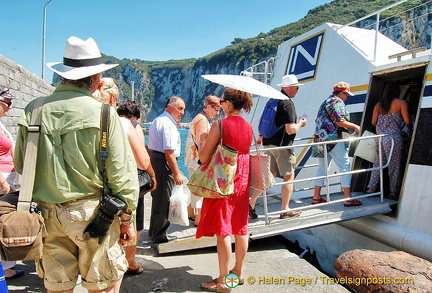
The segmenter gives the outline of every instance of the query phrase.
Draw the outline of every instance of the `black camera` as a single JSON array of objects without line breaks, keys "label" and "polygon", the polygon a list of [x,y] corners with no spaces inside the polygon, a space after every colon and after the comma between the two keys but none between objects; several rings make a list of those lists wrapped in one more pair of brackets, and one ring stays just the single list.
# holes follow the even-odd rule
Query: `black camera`
[{"label": "black camera", "polygon": [[122,200],[118,198],[113,196],[108,196],[106,195],[101,198],[101,203],[99,209],[107,215],[112,216],[114,219],[114,216],[119,216],[124,213],[127,207],[127,204]]},{"label": "black camera", "polygon": [[87,227],[84,232],[88,232],[90,236],[95,238],[99,236],[99,243],[101,243],[106,235],[107,232],[111,225],[114,220],[115,216],[119,216],[124,213],[127,207],[126,203],[120,199],[116,197],[107,195],[103,195],[98,209],[95,212],[93,219]]}]

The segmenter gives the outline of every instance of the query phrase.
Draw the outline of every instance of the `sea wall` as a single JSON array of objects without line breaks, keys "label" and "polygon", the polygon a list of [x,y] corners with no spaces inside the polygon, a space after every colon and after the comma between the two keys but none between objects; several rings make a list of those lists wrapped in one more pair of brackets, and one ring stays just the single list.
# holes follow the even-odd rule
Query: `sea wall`
[{"label": "sea wall", "polygon": [[12,94],[16,96],[12,104],[12,109],[8,111],[8,116],[2,117],[1,120],[5,127],[10,131],[14,138],[16,137],[18,127],[17,124],[24,108],[29,102],[37,97],[50,94],[54,89],[54,87],[46,83],[38,76],[24,68],[23,66],[11,60],[0,54],[0,85],[7,86]]}]

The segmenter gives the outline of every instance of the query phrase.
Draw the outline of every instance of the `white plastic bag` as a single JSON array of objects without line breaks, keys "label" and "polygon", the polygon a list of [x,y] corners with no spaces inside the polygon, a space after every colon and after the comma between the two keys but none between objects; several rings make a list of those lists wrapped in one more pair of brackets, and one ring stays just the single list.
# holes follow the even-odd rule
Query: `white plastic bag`
[{"label": "white plastic bag", "polygon": [[188,195],[184,193],[183,189],[183,185],[174,185],[173,192],[170,198],[170,206],[168,219],[172,224],[176,224],[184,226],[189,226],[188,215],[187,211],[188,199]]},{"label": "white plastic bag", "polygon": [[[364,139],[359,142],[355,151],[354,155],[368,161],[372,163],[374,163],[376,153],[376,149],[375,139]],[[371,136],[375,135],[375,134],[366,130],[365,130],[362,136],[363,137]]]}]

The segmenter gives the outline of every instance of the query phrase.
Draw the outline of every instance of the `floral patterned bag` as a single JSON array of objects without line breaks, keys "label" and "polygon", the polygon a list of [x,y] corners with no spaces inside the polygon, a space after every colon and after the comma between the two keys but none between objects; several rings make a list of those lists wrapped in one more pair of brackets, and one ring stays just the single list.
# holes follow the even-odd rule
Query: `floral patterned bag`
[{"label": "floral patterned bag", "polygon": [[187,185],[192,194],[201,197],[218,199],[219,198],[223,198],[232,195],[234,192],[234,179],[237,168],[237,151],[234,149],[222,143],[222,133],[221,120],[219,122],[221,133],[221,140],[217,147],[215,152],[210,160],[204,164],[201,165],[192,175]]}]

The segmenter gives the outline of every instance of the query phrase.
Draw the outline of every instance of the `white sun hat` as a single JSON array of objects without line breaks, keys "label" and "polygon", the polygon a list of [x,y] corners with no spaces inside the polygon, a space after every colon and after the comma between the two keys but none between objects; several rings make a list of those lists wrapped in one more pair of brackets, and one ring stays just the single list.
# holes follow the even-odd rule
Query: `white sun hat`
[{"label": "white sun hat", "polygon": [[118,64],[102,64],[102,57],[99,49],[93,38],[89,38],[85,41],[77,37],[72,36],[67,39],[65,48],[63,62],[58,62],[46,63],[47,67],[64,78],[71,80],[77,80],[97,74],[117,66]]},{"label": "white sun hat", "polygon": [[296,75],[292,74],[289,75],[287,75],[283,76],[281,84],[276,84],[280,87],[281,87],[300,86],[304,84],[300,83],[299,83],[297,78]]}]

